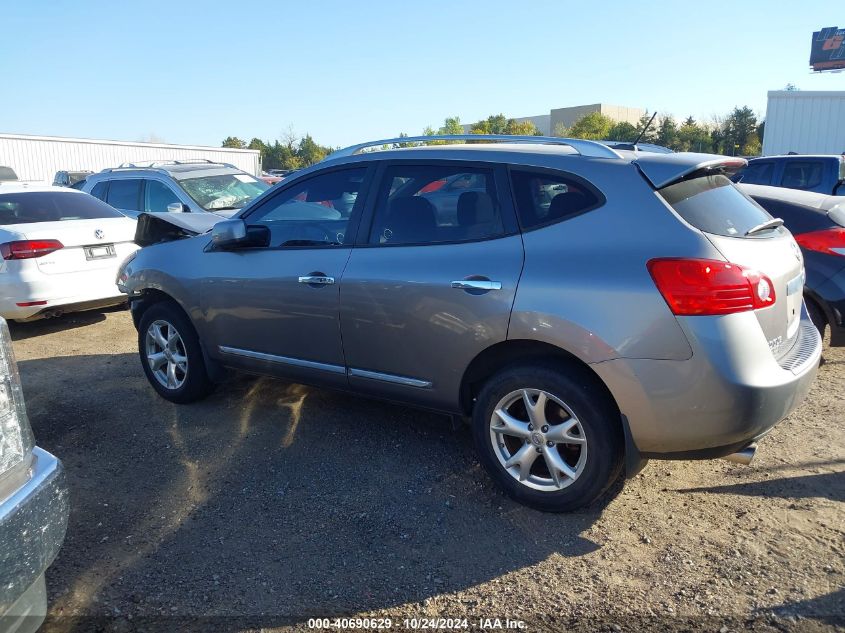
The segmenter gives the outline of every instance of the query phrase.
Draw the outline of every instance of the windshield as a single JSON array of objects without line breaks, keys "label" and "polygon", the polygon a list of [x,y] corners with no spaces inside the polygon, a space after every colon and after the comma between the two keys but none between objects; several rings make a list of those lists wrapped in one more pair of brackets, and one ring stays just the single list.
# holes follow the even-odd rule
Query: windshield
[{"label": "windshield", "polygon": [[5,194],[0,195],[0,225],[10,225],[43,222],[88,219],[115,218],[125,217],[110,206],[87,194],[40,192],[33,192]]},{"label": "windshield", "polygon": [[179,180],[179,184],[188,195],[204,209],[210,211],[241,208],[254,198],[269,188],[267,184],[245,173],[227,174]]}]

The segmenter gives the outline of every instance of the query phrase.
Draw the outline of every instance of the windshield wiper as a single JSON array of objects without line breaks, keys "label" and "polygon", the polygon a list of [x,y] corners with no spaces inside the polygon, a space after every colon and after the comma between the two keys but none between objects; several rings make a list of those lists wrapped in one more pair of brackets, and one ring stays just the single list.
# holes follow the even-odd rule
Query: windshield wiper
[{"label": "windshield wiper", "polygon": [[784,220],[780,218],[773,218],[773,219],[755,226],[749,229],[745,234],[745,236],[748,236],[768,230],[774,229],[779,227],[784,224]]}]

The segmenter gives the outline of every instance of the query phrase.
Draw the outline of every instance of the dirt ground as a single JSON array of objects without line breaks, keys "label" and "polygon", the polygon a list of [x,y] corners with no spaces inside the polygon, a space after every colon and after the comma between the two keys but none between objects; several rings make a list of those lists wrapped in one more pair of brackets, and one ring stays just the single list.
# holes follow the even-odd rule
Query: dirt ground
[{"label": "dirt ground", "polygon": [[720,461],[654,462],[595,507],[570,515],[543,514],[515,504],[499,493],[474,459],[469,431],[453,431],[445,417],[265,378],[236,376],[205,402],[183,407],[160,400],[146,382],[136,354],[136,334],[127,311],[110,311],[12,327],[31,422],[39,444],[65,461],[73,507],[65,544],[47,575],[51,612],[46,631],[309,629],[309,618],[370,615],[391,618],[392,628],[430,629],[427,617],[466,618],[470,628],[516,625],[529,631],[590,630],[824,631],[845,625],[845,350],[829,350],[808,401],[764,440],[752,467]]}]

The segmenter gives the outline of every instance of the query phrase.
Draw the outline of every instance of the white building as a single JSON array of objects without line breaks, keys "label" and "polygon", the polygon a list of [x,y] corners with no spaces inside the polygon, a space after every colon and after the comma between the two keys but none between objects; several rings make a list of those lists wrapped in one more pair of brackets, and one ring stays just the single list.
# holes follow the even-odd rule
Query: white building
[{"label": "white building", "polygon": [[52,181],[56,171],[91,171],[96,172],[108,167],[114,167],[127,162],[134,162],[187,159],[207,159],[212,161],[229,163],[252,175],[260,175],[260,152],[256,150],[134,142],[9,134],[0,134],[0,165],[11,167],[21,180]]},{"label": "white building", "polygon": [[836,154],[845,153],[845,91],[769,91],[765,123],[762,153],[766,155],[785,154],[792,151],[801,154]]}]

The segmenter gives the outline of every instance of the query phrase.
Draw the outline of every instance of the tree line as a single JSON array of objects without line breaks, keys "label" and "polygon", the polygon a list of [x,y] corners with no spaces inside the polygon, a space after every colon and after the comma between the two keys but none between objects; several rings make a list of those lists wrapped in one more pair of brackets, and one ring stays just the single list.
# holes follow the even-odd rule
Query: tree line
[{"label": "tree line", "polygon": [[[656,118],[640,139],[640,143],[654,143],[676,151],[688,151],[729,155],[753,156],[761,154],[764,122],[759,122],[751,107],[736,107],[727,115],[714,117],[710,122],[702,123],[689,116],[678,124],[671,114]],[[605,139],[632,142],[636,140],[651,118],[648,113],[641,117],[637,126],[624,122],[617,122],[598,112],[585,115],[569,128],[562,127],[555,130],[555,135],[598,140]]]},{"label": "tree line", "polygon": [[[676,151],[688,151],[729,155],[760,155],[765,122],[759,122],[751,107],[744,106],[735,108],[725,116],[714,116],[710,122],[700,122],[689,116],[678,124],[672,115],[658,116],[646,130],[651,117],[647,112],[636,125],[626,122],[618,122],[599,112],[590,113],[579,119],[569,128],[559,125],[552,131],[552,136],[630,142],[636,140],[644,129],[640,142],[658,144]],[[319,144],[308,134],[300,137],[289,129],[281,140],[265,141],[255,137],[248,143],[233,135],[223,140],[222,147],[260,149],[263,169],[300,169],[318,162],[336,148]],[[471,124],[468,131],[472,134],[537,135],[542,134],[531,121],[520,121],[497,114]],[[422,131],[424,136],[465,134],[459,116],[446,118],[438,129],[428,126]],[[402,147],[414,144],[399,142],[395,146]],[[446,141],[432,141],[428,144],[440,144]],[[404,132],[399,134],[400,138],[409,136]]]},{"label": "tree line", "polygon": [[263,169],[299,169],[307,167],[322,160],[336,148],[318,144],[309,134],[299,137],[292,130],[288,130],[281,140],[265,141],[255,137],[248,143],[237,137],[230,136],[223,140],[222,147],[241,149],[259,149]]}]

